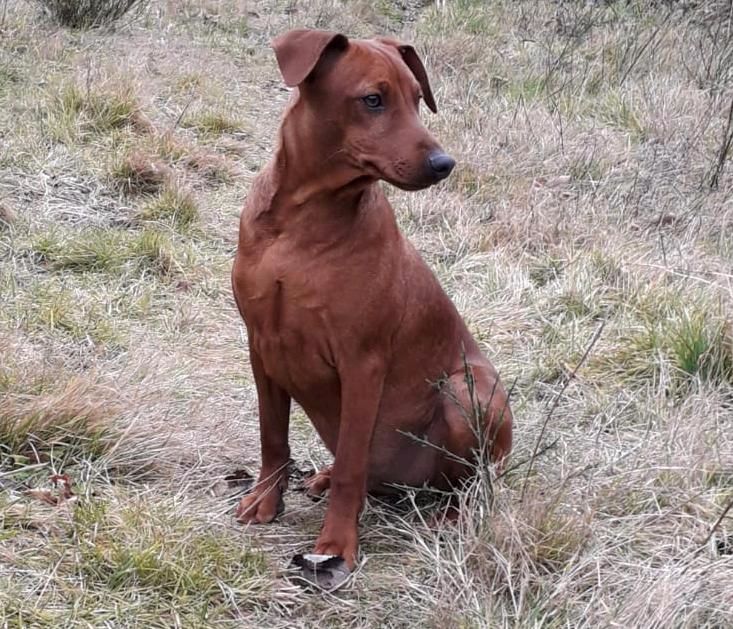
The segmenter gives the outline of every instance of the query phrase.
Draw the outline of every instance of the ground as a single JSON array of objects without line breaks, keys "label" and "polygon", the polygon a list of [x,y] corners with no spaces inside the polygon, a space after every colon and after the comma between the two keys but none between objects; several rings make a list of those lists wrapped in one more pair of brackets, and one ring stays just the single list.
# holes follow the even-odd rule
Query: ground
[{"label": "ground", "polygon": [[[76,30],[57,26],[34,2],[3,0],[0,7],[0,622],[6,627],[112,626],[722,627],[729,625],[733,599],[733,198],[733,35],[729,2],[614,1],[586,2],[291,0],[156,0],[110,29]],[[507,470],[499,479],[486,464],[460,495],[463,518],[434,530],[428,527],[430,497],[410,495],[398,506],[370,500],[361,518],[362,563],[354,580],[334,595],[306,591],[282,575],[292,553],[307,551],[317,534],[326,506],[289,491],[286,512],[273,526],[244,528],[233,520],[233,509],[259,459],[256,403],[244,332],[228,286],[240,207],[254,176],[272,153],[280,112],[288,97],[268,43],[274,35],[296,25],[328,28],[356,36],[390,34],[415,44],[428,67],[440,112],[424,118],[459,166],[445,183],[416,194],[387,188],[402,229],[424,256],[513,393],[516,447]],[[302,412],[293,412],[292,447],[297,466],[319,468],[330,461]],[[50,480],[52,474],[68,475],[72,494]]]}]

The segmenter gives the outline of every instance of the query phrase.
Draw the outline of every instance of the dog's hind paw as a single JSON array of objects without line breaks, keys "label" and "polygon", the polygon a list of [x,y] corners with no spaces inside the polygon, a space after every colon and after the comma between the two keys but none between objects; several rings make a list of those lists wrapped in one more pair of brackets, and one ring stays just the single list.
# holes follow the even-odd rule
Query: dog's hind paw
[{"label": "dog's hind paw", "polygon": [[315,473],[312,475],[304,479],[303,484],[305,488],[305,492],[308,497],[314,500],[320,500],[330,488],[331,466]]}]

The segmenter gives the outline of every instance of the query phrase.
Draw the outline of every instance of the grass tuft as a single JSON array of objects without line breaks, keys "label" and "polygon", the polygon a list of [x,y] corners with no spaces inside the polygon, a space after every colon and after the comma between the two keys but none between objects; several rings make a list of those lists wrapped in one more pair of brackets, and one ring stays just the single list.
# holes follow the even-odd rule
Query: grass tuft
[{"label": "grass tuft", "polygon": [[55,142],[72,143],[79,137],[109,133],[114,130],[128,127],[141,132],[150,132],[151,124],[142,113],[133,89],[130,85],[120,84],[108,87],[104,89],[84,90],[74,83],[67,83],[53,95],[47,112],[46,125],[49,135]]},{"label": "grass tuft", "polygon": [[[0,463],[0,626],[274,627],[306,626],[503,627],[721,627],[730,625],[733,474],[733,333],[730,314],[733,229],[730,175],[731,2],[488,2],[476,0],[389,2],[314,0],[307,2],[165,2],[132,29],[50,30],[30,2],[0,2]],[[294,553],[311,551],[327,508],[288,490],[285,515],[266,527],[241,528],[231,516],[245,482],[260,467],[257,399],[242,322],[231,296],[230,274],[242,201],[276,147],[278,121],[289,99],[268,41],[294,23],[363,37],[381,33],[415,45],[428,72],[440,114],[424,120],[459,165],[446,181],[415,193],[384,185],[400,227],[434,272],[512,394],[516,427],[513,452],[500,475],[484,460],[450,499],[461,508],[457,523],[439,523],[444,493],[411,492],[369,499],[360,517],[361,566],[353,581],[333,597],[300,588],[281,574]],[[290,445],[294,460],[333,463],[302,409],[293,409]],[[62,501],[44,500],[54,472],[70,476],[75,496]]]},{"label": "grass tuft", "polygon": [[148,222],[160,222],[169,223],[178,230],[187,230],[199,220],[199,210],[195,200],[191,193],[181,188],[168,186],[164,189],[162,193],[144,207],[139,215],[140,220]]},{"label": "grass tuft", "polygon": [[682,313],[678,318],[670,322],[667,332],[669,351],[674,364],[683,377],[695,378],[703,382],[712,384],[733,383],[733,332],[730,322],[716,317],[710,311],[701,309]]},{"label": "grass tuft", "polygon": [[234,177],[234,170],[227,159],[211,151],[199,146],[191,146],[178,138],[170,132],[166,132],[157,138],[157,152],[160,157],[173,166],[182,166],[197,173],[209,182],[224,183],[231,183]]},{"label": "grass tuft", "polygon": [[158,192],[171,180],[172,174],[169,168],[158,159],[142,150],[134,150],[114,163],[110,169],[109,176],[115,188],[126,194],[154,194]]},{"label": "grass tuft", "polygon": [[15,383],[6,383],[4,394],[0,400],[0,453],[11,458],[6,461],[18,465],[43,462],[50,460],[65,461],[85,459],[101,456],[114,442],[112,427],[121,410],[120,405],[111,391],[95,383],[87,377],[74,377],[60,384],[48,377],[37,377],[20,387]]},{"label": "grass tuft", "polygon": [[133,242],[131,250],[140,264],[142,268],[152,271],[156,275],[163,276],[167,276],[171,274],[178,268],[178,264],[174,255],[172,242],[164,234],[152,229],[144,229]]},{"label": "grass tuft", "polygon": [[[154,229],[147,227],[138,232],[92,228],[76,233],[50,232],[36,236],[29,245],[29,253],[48,269],[56,272],[67,271],[79,274],[91,273],[126,274],[135,274],[141,271],[153,271],[155,275],[167,276],[179,267],[172,242],[167,236]],[[168,218],[175,218],[175,213],[164,215]],[[163,218],[157,215],[156,220]]]},{"label": "grass tuft", "polygon": [[192,129],[201,134],[206,135],[219,135],[236,132],[242,130],[243,126],[240,121],[221,111],[209,110],[204,110],[188,115],[182,120],[181,125],[185,128]]},{"label": "grass tuft", "polygon": [[30,245],[31,251],[38,257],[39,261],[53,271],[66,270],[77,272],[109,272],[117,270],[125,261],[126,245],[129,239],[127,234],[121,231],[98,229],[90,229],[78,234],[63,234],[59,232],[42,233],[34,237]]},{"label": "grass tuft", "polygon": [[139,10],[147,4],[147,0],[36,0],[59,25],[66,27],[78,29],[85,29],[102,26],[109,25],[118,20],[133,10]]}]

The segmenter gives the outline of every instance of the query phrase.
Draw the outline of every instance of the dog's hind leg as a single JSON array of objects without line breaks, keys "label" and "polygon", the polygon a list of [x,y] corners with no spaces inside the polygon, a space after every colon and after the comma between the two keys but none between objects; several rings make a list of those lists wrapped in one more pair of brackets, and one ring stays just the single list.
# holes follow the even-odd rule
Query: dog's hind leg
[{"label": "dog's hind leg", "polygon": [[471,473],[470,467],[462,461],[474,461],[477,449],[500,469],[511,448],[512,440],[512,417],[507,394],[496,373],[490,366],[466,364],[466,369],[451,375],[445,389],[443,404],[446,427],[444,446],[457,457],[455,461],[444,457],[442,475],[449,484]]}]

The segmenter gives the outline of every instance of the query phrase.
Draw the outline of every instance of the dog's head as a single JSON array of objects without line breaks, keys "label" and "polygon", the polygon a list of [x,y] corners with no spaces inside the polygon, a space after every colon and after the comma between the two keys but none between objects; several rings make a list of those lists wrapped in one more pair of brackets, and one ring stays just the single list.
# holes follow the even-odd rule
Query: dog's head
[{"label": "dog's head", "polygon": [[421,99],[435,113],[437,109],[424,66],[413,47],[391,39],[351,40],[338,33],[314,30],[292,30],[276,38],[273,45],[282,75],[287,86],[298,86],[300,99],[313,113],[319,129],[313,131],[333,152],[333,156],[345,160],[354,169],[373,179],[383,179],[400,188],[410,190],[425,188],[447,177],[455,166],[455,160],[445,153],[420,120],[419,105]]}]

